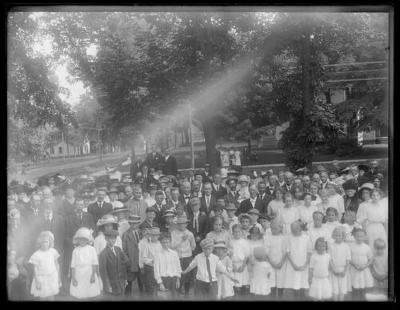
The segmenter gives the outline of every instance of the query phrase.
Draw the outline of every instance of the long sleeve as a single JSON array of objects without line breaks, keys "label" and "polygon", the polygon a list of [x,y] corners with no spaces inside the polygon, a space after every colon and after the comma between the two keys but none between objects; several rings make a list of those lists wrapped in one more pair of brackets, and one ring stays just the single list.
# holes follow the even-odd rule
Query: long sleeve
[{"label": "long sleeve", "polygon": [[188,267],[190,270],[191,270],[196,267],[197,267],[198,261],[197,262],[198,256],[196,256],[191,262]]},{"label": "long sleeve", "polygon": [[196,247],[196,244],[194,236],[192,233],[190,233],[189,238],[189,240],[192,251],[194,251]]},{"label": "long sleeve", "polygon": [[154,277],[156,281],[158,284],[162,283],[161,274],[161,268],[160,259],[160,255],[156,255],[155,259],[154,260]]},{"label": "long sleeve", "polygon": [[338,195],[337,202],[338,207],[339,215],[343,214],[345,211],[344,204],[344,200],[342,196]]},{"label": "long sleeve", "polygon": [[367,220],[367,218],[366,205],[363,203],[359,206],[356,217],[358,223],[362,225],[365,220]]}]

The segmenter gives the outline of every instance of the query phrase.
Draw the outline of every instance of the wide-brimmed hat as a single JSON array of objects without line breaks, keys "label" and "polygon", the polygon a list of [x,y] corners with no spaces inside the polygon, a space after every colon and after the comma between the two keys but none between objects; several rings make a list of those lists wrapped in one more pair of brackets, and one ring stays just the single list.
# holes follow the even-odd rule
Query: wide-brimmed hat
[{"label": "wide-brimmed hat", "polygon": [[246,213],[251,214],[255,214],[260,215],[260,213],[258,209],[254,208],[250,210]]},{"label": "wide-brimmed hat", "polygon": [[219,241],[214,243],[214,248],[222,248],[227,249],[227,247],[224,241]]},{"label": "wide-brimmed hat", "polygon": [[227,207],[224,209],[228,211],[229,210],[237,210],[236,206],[232,203],[229,203]]},{"label": "wide-brimmed hat", "polygon": [[171,217],[175,216],[175,212],[172,210],[166,210],[163,215],[163,217],[164,217],[173,216]]},{"label": "wide-brimmed hat", "polygon": [[375,187],[372,183],[364,183],[364,185],[363,183],[359,189],[360,192],[364,190],[368,190],[371,191],[376,188]]},{"label": "wide-brimmed hat", "polygon": [[98,226],[102,226],[108,224],[118,224],[118,223],[115,217],[111,214],[107,214],[98,220],[97,225]]},{"label": "wide-brimmed hat", "polygon": [[111,214],[115,214],[121,212],[127,212],[129,211],[127,207],[125,207],[123,203],[119,201],[115,201],[114,203],[114,207],[112,211],[111,210]]},{"label": "wide-brimmed hat", "polygon": [[178,217],[176,221],[176,224],[185,224],[189,223],[189,221],[186,216],[180,216],[182,217]]},{"label": "wide-brimmed hat", "polygon": [[212,247],[214,247],[214,243],[213,239],[207,238],[203,239],[200,243],[200,246],[202,249]]},{"label": "wide-brimmed hat", "polygon": [[108,194],[113,193],[117,193],[118,195],[119,191],[116,187],[111,187],[109,191],[108,190]]},{"label": "wide-brimmed hat", "polygon": [[259,216],[259,220],[264,219],[268,220],[269,222],[271,219],[269,215],[265,213],[261,213]]},{"label": "wide-brimmed hat", "polygon": [[73,238],[73,243],[77,243],[77,239],[85,239],[89,241],[89,242],[93,241],[93,237],[89,229],[85,227],[80,227],[76,232]]},{"label": "wide-brimmed hat", "polygon": [[351,179],[346,181],[342,184],[343,190],[347,191],[345,190],[353,190],[357,191],[357,184],[355,180],[353,179]]},{"label": "wide-brimmed hat", "polygon": [[246,213],[243,213],[239,215],[238,218],[239,223],[243,218],[247,218],[247,219],[251,220],[251,219],[250,215]]},{"label": "wide-brimmed hat", "polygon": [[133,223],[136,224],[141,223],[141,217],[136,215],[132,215],[134,214],[130,215],[129,216],[127,220],[129,223]]},{"label": "wide-brimmed hat", "polygon": [[160,229],[157,227],[153,227],[149,230],[149,234],[152,235],[160,235]]}]

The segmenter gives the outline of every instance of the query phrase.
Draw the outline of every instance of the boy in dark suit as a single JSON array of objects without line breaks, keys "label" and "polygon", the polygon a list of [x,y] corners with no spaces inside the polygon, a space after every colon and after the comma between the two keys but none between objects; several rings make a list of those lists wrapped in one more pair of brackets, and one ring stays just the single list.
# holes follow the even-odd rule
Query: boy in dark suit
[{"label": "boy in dark suit", "polygon": [[126,254],[129,260],[129,267],[127,271],[127,278],[128,284],[125,289],[125,295],[129,297],[132,293],[132,285],[133,281],[137,280],[140,293],[144,292],[143,291],[143,281],[140,270],[139,265],[139,242],[141,238],[140,230],[139,229],[139,225],[141,222],[140,216],[134,215],[130,215],[128,218],[128,222],[130,226],[128,230],[123,234],[122,239],[122,245],[124,253]]},{"label": "boy in dark suit", "polygon": [[103,284],[103,291],[107,294],[109,294],[120,297],[124,295],[125,289],[125,282],[127,278],[126,268],[129,263],[129,261],[127,257],[124,253],[121,248],[115,246],[117,236],[119,235],[118,231],[114,230],[105,233],[105,237],[107,245],[99,255],[99,270],[100,274]]},{"label": "boy in dark suit", "polygon": [[97,195],[97,201],[91,204],[87,207],[87,212],[91,214],[93,217],[94,222],[97,223],[97,221],[105,215],[111,212],[113,208],[111,204],[104,201],[104,200],[106,196],[106,191],[102,190],[98,190]]},{"label": "boy in dark suit", "polygon": [[200,241],[205,238],[205,237],[208,232],[208,216],[200,212],[200,200],[197,198],[192,198],[190,201],[191,210],[192,210],[189,220],[188,227],[187,225],[188,230],[192,232],[195,238],[196,243],[196,247],[194,251],[194,255],[195,255],[201,252]]}]

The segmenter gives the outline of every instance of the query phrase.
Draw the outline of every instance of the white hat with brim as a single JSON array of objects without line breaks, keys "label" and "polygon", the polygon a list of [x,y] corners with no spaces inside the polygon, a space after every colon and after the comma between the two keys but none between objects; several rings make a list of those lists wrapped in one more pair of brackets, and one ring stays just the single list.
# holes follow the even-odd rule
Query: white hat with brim
[{"label": "white hat with brim", "polygon": [[214,247],[214,243],[213,239],[207,238],[205,239],[204,239],[200,242],[200,246],[202,249],[212,247]]},{"label": "white hat with brim", "polygon": [[238,181],[239,183],[244,182],[249,183],[248,177],[245,175],[240,175],[238,179]]},{"label": "white hat with brim", "polygon": [[93,237],[89,229],[85,227],[80,227],[75,234],[73,239],[73,243],[75,244],[77,243],[77,239],[85,239],[89,241],[89,242],[93,241]]},{"label": "white hat with brim", "polygon": [[176,223],[177,224],[185,224],[189,223],[189,219],[188,221],[187,217],[184,216],[182,217],[177,218]]},{"label": "white hat with brim", "polygon": [[362,184],[359,190],[363,190],[366,189],[371,191],[376,188],[375,187],[372,183],[365,183],[363,184]]},{"label": "white hat with brim", "polygon": [[97,226],[102,226],[108,224],[118,224],[116,218],[112,215],[108,214],[99,219],[97,223]]},{"label": "white hat with brim", "polygon": [[214,243],[214,248],[220,248],[227,249],[227,247],[225,243],[226,242],[221,241],[223,242],[218,242]]}]

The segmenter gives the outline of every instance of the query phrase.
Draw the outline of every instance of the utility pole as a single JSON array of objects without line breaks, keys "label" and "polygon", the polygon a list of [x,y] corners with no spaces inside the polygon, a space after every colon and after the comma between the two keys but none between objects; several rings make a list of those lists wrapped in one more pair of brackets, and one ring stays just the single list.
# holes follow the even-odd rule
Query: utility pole
[{"label": "utility pole", "polygon": [[311,76],[310,71],[311,55],[310,47],[311,43],[310,41],[311,39],[310,34],[311,36],[309,25],[306,24],[304,33],[303,50],[302,72],[303,92],[303,121],[306,122],[307,117],[311,109]]},{"label": "utility pole", "polygon": [[192,121],[192,110],[191,103],[189,100],[188,104],[189,108],[189,131],[190,141],[191,159],[191,168],[194,169],[195,169],[195,165],[194,148],[193,136]]}]

